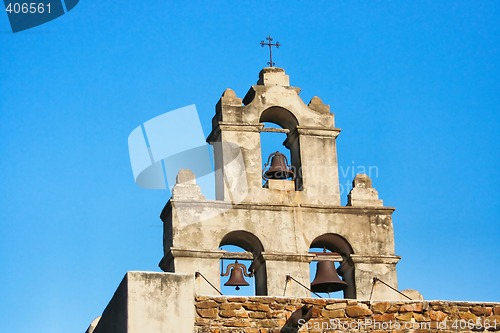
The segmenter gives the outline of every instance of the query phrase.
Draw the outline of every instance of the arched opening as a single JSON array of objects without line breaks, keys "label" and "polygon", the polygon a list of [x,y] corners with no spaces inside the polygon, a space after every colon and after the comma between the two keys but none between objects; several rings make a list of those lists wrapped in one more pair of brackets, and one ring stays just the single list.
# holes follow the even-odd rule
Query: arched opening
[{"label": "arched opening", "polygon": [[[270,122],[264,122],[264,127],[260,134],[261,150],[263,166],[263,170],[269,168],[272,160],[270,158],[272,154],[278,151],[284,155],[288,163],[291,164],[291,157],[290,150],[284,146],[284,142],[288,136],[286,134],[280,126]],[[266,181],[263,177],[263,187],[266,183]]]},{"label": "arched opening", "polygon": [[221,289],[224,294],[234,294],[250,296],[253,295],[267,295],[267,275],[265,262],[262,261],[260,256],[264,249],[259,239],[251,233],[241,230],[237,230],[226,234],[221,241],[219,246],[221,250],[226,251],[223,255],[221,261],[221,272],[225,273],[229,272],[227,266],[233,264],[237,261],[245,266],[248,273],[252,273],[253,277],[243,277],[249,283],[249,287],[240,287],[241,289],[236,292],[234,287],[228,287],[223,285],[228,281],[229,276],[221,276]]},{"label": "arched opening", "polygon": [[296,136],[295,130],[298,125],[296,117],[289,111],[280,107],[275,106],[262,111],[259,121],[264,124],[264,128],[262,129],[260,134],[263,169],[266,167],[264,163],[270,163],[269,157],[273,153],[277,151],[284,154],[291,169],[294,174],[293,178],[295,185],[295,190],[302,190],[301,163],[300,156],[299,141]]},{"label": "arched opening", "polygon": [[343,292],[344,298],[356,299],[356,292],[354,274],[354,266],[349,256],[354,253],[350,245],[345,238],[337,234],[332,233],[328,233],[317,237],[313,240],[310,246],[310,253],[315,253],[316,257],[310,265],[312,279],[316,276],[316,262],[319,260],[325,259],[333,261],[335,264],[336,271],[343,281],[347,283],[347,287]]},{"label": "arched opening", "polygon": [[274,106],[267,109],[262,112],[260,118],[260,122],[269,122],[274,123],[280,126],[280,127],[289,131],[293,131],[298,125],[298,121],[296,117],[291,112],[286,109],[276,106]]}]

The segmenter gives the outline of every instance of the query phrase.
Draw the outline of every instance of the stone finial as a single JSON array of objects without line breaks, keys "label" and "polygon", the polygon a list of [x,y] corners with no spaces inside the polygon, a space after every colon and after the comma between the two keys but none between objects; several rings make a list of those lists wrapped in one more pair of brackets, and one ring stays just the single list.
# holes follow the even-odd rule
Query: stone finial
[{"label": "stone finial", "polygon": [[242,104],[242,99],[237,97],[236,93],[231,89],[227,88],[223,93],[220,99],[218,104],[221,104],[233,106],[241,106]]},{"label": "stone finial", "polygon": [[201,200],[205,200],[205,197],[202,195],[200,187],[196,183],[196,176],[191,170],[187,169],[181,169],[178,174],[176,178],[176,184],[172,190],[172,198],[175,200],[194,200],[192,199]]},{"label": "stone finial", "polygon": [[371,207],[378,206],[383,206],[383,202],[378,198],[378,193],[372,186],[372,182],[370,178],[365,174],[357,174],[352,184],[353,186],[348,196],[348,206],[367,206]]},{"label": "stone finial", "polygon": [[191,170],[187,169],[180,169],[176,177],[176,184],[195,185],[196,185],[196,177],[194,173]]},{"label": "stone finial", "polygon": [[266,67],[260,71],[259,75],[259,79],[257,83],[259,85],[271,85],[286,86],[290,86],[289,77],[290,76],[286,75],[284,69],[275,67]]},{"label": "stone finial", "polygon": [[322,100],[317,96],[314,96],[310,101],[308,105],[309,108],[320,113],[330,113],[330,106],[326,104],[324,104]]},{"label": "stone finial", "polygon": [[355,177],[355,178],[352,183],[353,188],[372,188],[372,182],[370,178],[365,174],[357,174]]}]

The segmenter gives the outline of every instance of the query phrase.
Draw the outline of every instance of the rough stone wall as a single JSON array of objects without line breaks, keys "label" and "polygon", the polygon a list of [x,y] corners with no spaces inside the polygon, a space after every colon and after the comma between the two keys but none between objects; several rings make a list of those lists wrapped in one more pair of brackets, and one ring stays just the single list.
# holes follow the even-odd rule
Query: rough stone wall
[{"label": "rough stone wall", "polygon": [[301,298],[265,297],[218,297],[196,296],[196,308],[195,333],[215,333],[234,332],[257,333],[274,333],[279,332],[292,312],[304,305],[313,306],[313,318],[301,328],[299,332],[369,332],[380,333],[384,332],[399,333],[407,332],[414,333],[441,332],[485,332],[500,331],[500,303],[482,303],[439,301],[415,301],[371,302],[367,301]]}]

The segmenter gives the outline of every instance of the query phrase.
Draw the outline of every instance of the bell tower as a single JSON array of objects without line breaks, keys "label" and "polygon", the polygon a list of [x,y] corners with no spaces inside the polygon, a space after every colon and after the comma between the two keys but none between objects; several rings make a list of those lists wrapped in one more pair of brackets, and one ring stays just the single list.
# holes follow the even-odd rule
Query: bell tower
[{"label": "bell tower", "polygon": [[[270,67],[261,70],[257,84],[252,86],[242,100],[232,89],[226,89],[216,105],[210,134],[206,141],[214,147],[216,190],[216,200],[206,200],[196,182],[194,174],[188,170],[182,170],[179,174],[170,199],[160,215],[164,225],[164,255],[159,265],[164,271],[202,275],[204,279],[196,279],[196,293],[211,295],[218,293],[207,282],[220,286],[219,260],[224,259],[251,259],[250,272],[255,278],[255,295],[309,297],[311,282],[310,262],[323,260],[336,261],[340,266],[335,270],[343,280],[336,283],[343,286],[345,298],[368,299],[373,292],[373,283],[375,276],[397,290],[396,264],[400,258],[394,254],[394,237],[391,215],[395,209],[383,206],[367,175],[356,175],[347,206],[340,206],[340,198],[336,141],[340,131],[335,125],[334,116],[320,98],[315,97],[306,105],[299,96],[300,88],[290,86],[289,77],[282,68]],[[272,158],[274,170],[262,170],[268,156],[262,157],[260,132],[285,132],[284,149],[288,149],[290,154],[289,166],[277,152]],[[375,295],[376,299],[397,299],[393,290],[378,288]],[[219,249],[225,245],[235,245],[245,249],[245,253],[230,253]],[[274,123],[281,128],[267,128],[263,123]],[[309,251],[321,247],[329,252],[321,253]],[[275,171],[282,171],[285,176],[278,176]],[[321,288],[328,291],[322,280]]]},{"label": "bell tower", "polygon": [[[226,89],[216,107],[216,114],[212,121],[212,131],[207,140],[211,144],[219,145],[228,149],[215,150],[216,167],[222,171],[218,175],[225,177],[225,181],[217,178],[217,200],[230,200],[231,188],[239,187],[239,175],[246,174],[248,195],[244,201],[268,203],[278,201],[282,193],[273,192],[278,188],[293,188],[294,201],[302,203],[340,205],[337,155],[336,150],[336,139],[340,132],[334,125],[334,117],[329,107],[315,96],[307,106],[299,96],[300,88],[290,86],[289,79],[282,68],[268,67],[260,71],[258,83],[252,86],[243,99],[238,98],[232,90]],[[278,129],[264,127],[263,122],[270,122],[278,125],[282,128],[280,132],[286,133],[287,137],[284,144],[290,151],[292,168],[296,175],[293,186],[286,181],[270,181],[268,189],[262,187],[262,164],[260,138],[259,134],[263,131],[274,131]],[[231,145],[239,147],[242,152],[243,164],[236,168],[225,163],[233,158],[234,150]]]}]

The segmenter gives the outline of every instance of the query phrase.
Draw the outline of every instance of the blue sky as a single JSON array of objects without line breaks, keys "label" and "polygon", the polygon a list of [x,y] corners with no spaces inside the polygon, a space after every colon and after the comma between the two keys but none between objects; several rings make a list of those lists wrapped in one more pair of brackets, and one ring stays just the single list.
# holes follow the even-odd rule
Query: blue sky
[{"label": "blue sky", "polygon": [[[372,181],[385,205],[397,208],[393,216],[397,254],[403,258],[398,265],[399,287],[419,289],[426,299],[500,301],[499,270],[500,259],[498,149],[500,49],[500,2],[491,1],[353,1],[293,2],[198,2],[182,3],[167,1],[127,2],[82,0],[72,11],[47,24],[13,35],[6,14],[0,13],[0,171],[2,176],[0,196],[0,283],[2,330],[16,332],[83,332],[91,321],[101,313],[127,270],[157,270],[162,254],[162,226],[159,215],[169,196],[165,191],[143,190],[134,184],[126,142],[131,130],[157,115],[192,103],[197,106],[206,135],[209,131],[215,105],[224,89],[231,87],[241,98],[257,79],[259,70],[266,65],[268,53],[258,43],[271,33],[283,46],[274,53],[276,65],[285,69],[294,85],[302,88],[301,96],[307,103],[315,94],[331,106],[342,132],[337,142],[339,164],[344,169],[376,165],[379,174]],[[350,183],[350,172],[341,181]]]}]

